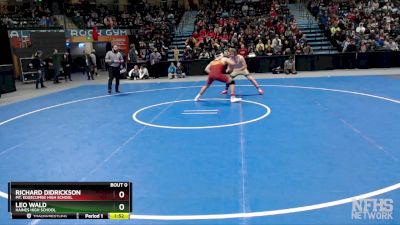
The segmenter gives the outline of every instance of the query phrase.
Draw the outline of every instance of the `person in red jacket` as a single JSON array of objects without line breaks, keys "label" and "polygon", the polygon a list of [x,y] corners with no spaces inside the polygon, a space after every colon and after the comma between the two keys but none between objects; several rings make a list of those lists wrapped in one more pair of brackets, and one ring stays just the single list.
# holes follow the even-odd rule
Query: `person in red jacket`
[{"label": "person in red jacket", "polygon": [[207,34],[207,37],[211,38],[215,38],[216,36],[216,35],[213,29],[210,29]]},{"label": "person in red jacket", "polygon": [[238,54],[244,57],[245,59],[248,55],[248,49],[243,45],[245,44],[241,44],[240,47],[239,51],[238,49]]}]

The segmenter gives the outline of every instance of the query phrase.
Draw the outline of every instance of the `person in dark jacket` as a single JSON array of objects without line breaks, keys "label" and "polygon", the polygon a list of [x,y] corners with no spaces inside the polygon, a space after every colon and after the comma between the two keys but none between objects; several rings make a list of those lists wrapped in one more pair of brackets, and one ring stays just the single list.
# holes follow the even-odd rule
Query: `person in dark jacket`
[{"label": "person in dark jacket", "polygon": [[62,67],[65,80],[66,81],[72,81],[71,76],[71,68],[72,64],[71,57],[69,57],[69,53],[67,51],[63,56],[63,58],[61,62]]},{"label": "person in dark jacket", "polygon": [[135,50],[135,46],[136,45],[132,44],[131,43],[130,48],[128,55],[128,59],[130,63],[136,63],[137,61],[137,57],[138,53],[136,49]]},{"label": "person in dark jacket", "polygon": [[32,69],[37,71],[38,74],[36,80],[36,89],[40,88],[39,87],[39,83],[41,84],[41,88],[46,88],[43,83],[45,74],[44,69],[44,63],[42,59],[43,52],[39,50],[34,55],[34,56],[29,65]]},{"label": "person in dark jacket", "polygon": [[62,59],[60,54],[59,54],[57,49],[54,49],[52,57],[53,68],[54,72],[53,77],[53,82],[56,83],[54,84],[59,83],[59,78],[58,80],[60,73],[61,63]]},{"label": "person in dark jacket", "polygon": [[85,55],[86,67],[86,69],[88,80],[92,79],[93,80],[94,80],[94,76],[96,71],[97,66],[96,61],[96,57],[93,51],[91,52],[93,53],[87,54]]}]

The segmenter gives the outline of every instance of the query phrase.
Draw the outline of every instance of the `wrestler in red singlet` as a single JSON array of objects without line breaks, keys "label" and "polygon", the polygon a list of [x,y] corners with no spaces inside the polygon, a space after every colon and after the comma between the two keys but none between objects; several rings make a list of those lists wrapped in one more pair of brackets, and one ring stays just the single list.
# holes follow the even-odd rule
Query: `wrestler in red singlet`
[{"label": "wrestler in red singlet", "polygon": [[236,98],[234,94],[234,88],[235,90],[234,82],[228,75],[224,74],[225,65],[231,65],[231,66],[235,65],[235,62],[225,57],[224,58],[222,53],[218,53],[213,61],[208,64],[205,70],[208,74],[208,77],[206,85],[202,87],[199,93],[195,98],[194,101],[198,101],[200,100],[200,96],[204,93],[214,80],[218,80],[219,81],[230,85],[231,94],[231,98],[230,101],[233,102],[237,102],[241,101],[241,98]]},{"label": "wrestler in red singlet", "polygon": [[209,73],[207,83],[209,86],[215,80],[217,80],[224,83],[230,83],[229,78],[227,74],[224,74],[225,66],[224,58],[219,58],[221,59],[216,59],[212,61],[209,65]]}]

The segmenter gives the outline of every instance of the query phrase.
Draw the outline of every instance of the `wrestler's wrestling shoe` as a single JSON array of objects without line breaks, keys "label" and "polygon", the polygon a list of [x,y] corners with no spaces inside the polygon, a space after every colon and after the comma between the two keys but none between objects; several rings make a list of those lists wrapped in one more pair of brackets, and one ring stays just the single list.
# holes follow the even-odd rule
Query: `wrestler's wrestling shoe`
[{"label": "wrestler's wrestling shoe", "polygon": [[230,101],[232,103],[236,103],[241,101],[243,99],[241,98],[236,98],[235,96],[231,96]]},{"label": "wrestler's wrestling shoe", "polygon": [[221,93],[223,95],[225,95],[229,92],[227,90],[223,90]]}]

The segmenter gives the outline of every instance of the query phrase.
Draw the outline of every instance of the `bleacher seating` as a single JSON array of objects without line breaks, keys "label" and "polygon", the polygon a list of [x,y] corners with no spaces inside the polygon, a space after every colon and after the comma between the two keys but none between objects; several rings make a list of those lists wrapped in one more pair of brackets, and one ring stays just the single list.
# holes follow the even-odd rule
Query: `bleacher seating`
[{"label": "bleacher seating", "polygon": [[[239,54],[244,54],[244,56],[261,56],[291,54],[295,53],[295,48],[302,35],[297,26],[295,18],[290,14],[287,6],[286,1],[275,0],[273,1],[262,0],[255,2],[249,1],[245,3],[227,3],[224,1],[214,1],[204,7],[199,11],[196,29],[191,38],[187,40],[188,50],[191,54],[190,59],[196,59],[200,52],[207,51],[211,57],[214,53],[215,46],[224,51],[231,47],[238,49]],[[301,47],[303,47],[306,43],[302,43]]]},{"label": "bleacher seating", "polygon": [[21,5],[5,5],[1,6],[0,21],[10,29],[33,29],[44,28],[48,29],[55,28],[62,28],[62,24],[61,24],[56,20],[51,11],[46,4],[36,4],[32,5],[26,4]]},{"label": "bleacher seating", "polygon": [[324,0],[314,0],[309,3],[308,9],[312,12],[314,16],[318,17],[321,27],[326,31],[326,35],[330,38],[333,45],[343,52],[352,52],[359,51],[359,52],[388,50],[399,51],[400,35],[400,0],[372,0],[364,1]]},{"label": "bleacher seating", "polygon": [[143,60],[147,59],[152,50],[156,48],[161,52],[166,51],[171,42],[175,31],[175,27],[178,23],[184,12],[183,8],[175,7],[171,9],[162,9],[158,7],[148,5],[143,1],[137,1],[133,4],[125,6],[123,12],[115,5],[110,6],[102,5],[95,5],[91,4],[87,1],[82,1],[81,4],[68,5],[66,8],[66,16],[70,17],[79,28],[91,28],[95,26],[99,29],[130,29],[134,38],[134,42],[139,54],[139,59]]}]

